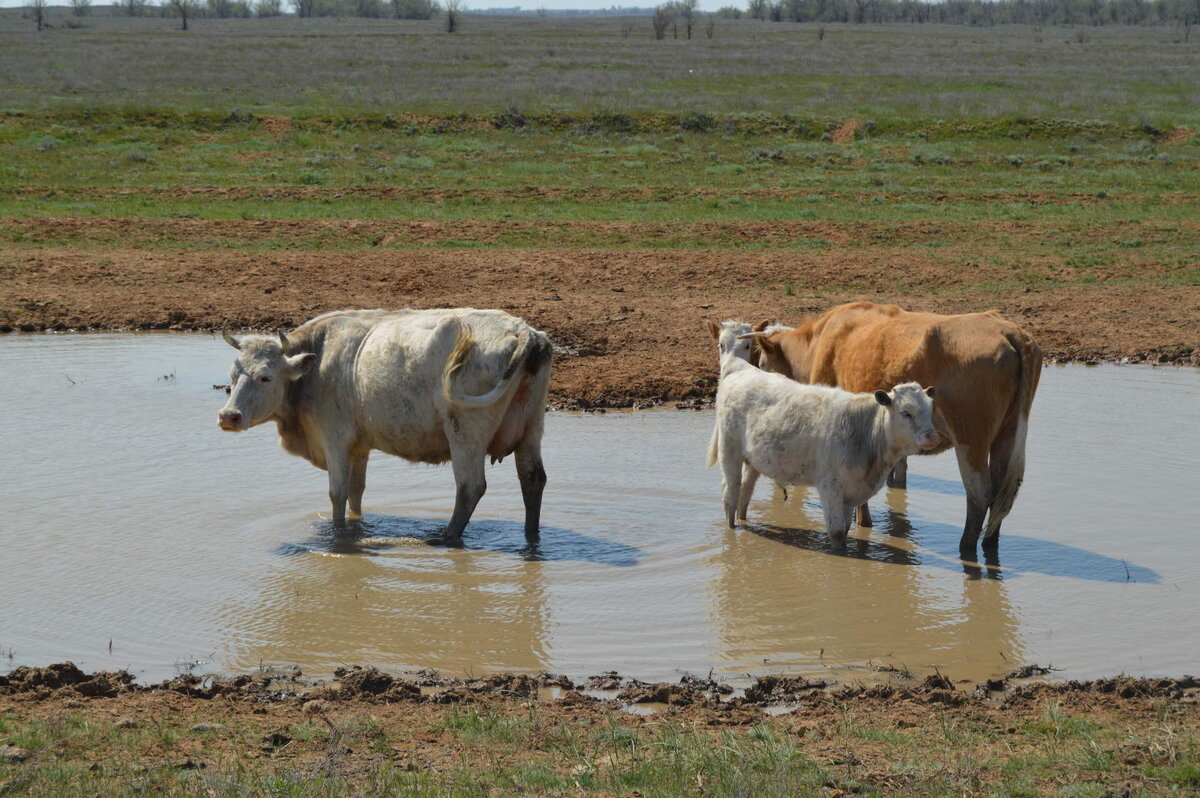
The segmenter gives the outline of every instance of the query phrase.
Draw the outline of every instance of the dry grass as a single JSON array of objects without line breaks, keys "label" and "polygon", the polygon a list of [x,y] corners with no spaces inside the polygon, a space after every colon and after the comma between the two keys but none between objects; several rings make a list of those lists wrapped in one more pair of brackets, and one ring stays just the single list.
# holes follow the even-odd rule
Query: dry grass
[{"label": "dry grass", "polygon": [[1107,27],[1090,29],[1084,43],[1068,28],[827,25],[822,39],[816,26],[721,20],[710,39],[652,41],[650,18],[544,19],[467,16],[459,33],[447,36],[440,20],[295,19],[197,20],[186,34],[174,19],[86,17],[85,27],[36,33],[31,23],[12,13],[0,16],[0,109],[135,106],[270,112],[289,114],[415,111],[492,113],[511,107],[527,111],[576,110],[791,113],[872,119],[901,116],[984,117],[1023,115],[1180,124],[1200,122],[1200,40],[1184,44],[1178,31],[1163,27]]}]

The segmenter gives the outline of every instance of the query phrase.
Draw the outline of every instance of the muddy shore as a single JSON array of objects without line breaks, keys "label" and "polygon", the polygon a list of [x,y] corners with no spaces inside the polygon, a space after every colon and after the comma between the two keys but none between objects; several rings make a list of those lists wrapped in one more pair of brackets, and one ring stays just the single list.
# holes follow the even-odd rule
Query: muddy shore
[{"label": "muddy shore", "polygon": [[[1089,784],[1113,794],[1144,794],[1195,786],[1193,743],[1200,728],[1200,680],[1121,677],[1084,682],[1027,681],[1027,673],[966,688],[935,674],[920,682],[844,686],[798,677],[761,677],[738,695],[722,682],[687,676],[677,683],[646,684],[608,673],[576,684],[562,676],[503,674],[471,679],[444,678],[430,671],[401,677],[362,667],[341,668],[332,682],[308,682],[299,674],[258,673],[205,679],[187,673],[156,685],[138,685],[127,672],[85,674],[67,662],[43,668],[18,668],[0,679],[0,789],[54,788],[60,778],[86,778],[98,787],[163,790],[171,794],[250,780],[330,780],[331,793],[377,794],[381,777],[441,786],[445,794],[655,794],[680,790],[657,780],[673,769],[699,794],[732,792],[718,781],[720,762],[777,790],[799,777],[805,794],[941,794],[947,787],[968,795],[1013,789],[1015,778],[1033,794]],[[537,781],[525,782],[529,768],[541,768]],[[763,755],[777,765],[761,773]]]},{"label": "muddy shore", "polygon": [[190,330],[290,328],[322,312],[337,308],[473,306],[502,308],[549,332],[558,350],[550,398],[559,407],[624,407],[706,399],[715,391],[716,361],[702,323],[705,318],[769,319],[789,324],[845,301],[866,299],[949,314],[994,308],[1032,332],[1049,361],[1124,362],[1200,365],[1200,289],[1194,286],[1132,282],[1126,274],[1096,275],[1098,282],[1068,284],[1069,273],[1055,283],[1014,285],[1011,269],[971,261],[970,253],[939,251],[937,260],[914,261],[911,253],[883,248],[869,252],[829,253],[807,258],[803,266],[787,251],[610,250],[501,249],[470,251],[387,249],[345,252],[128,249],[99,245],[93,248],[64,247],[10,248],[0,253],[0,331],[161,329]]}]

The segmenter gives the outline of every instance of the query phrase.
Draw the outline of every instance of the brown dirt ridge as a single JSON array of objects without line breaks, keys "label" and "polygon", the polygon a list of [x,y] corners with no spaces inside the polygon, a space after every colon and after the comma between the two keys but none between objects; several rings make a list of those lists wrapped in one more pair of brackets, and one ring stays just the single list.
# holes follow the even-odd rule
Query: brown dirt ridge
[{"label": "brown dirt ridge", "polygon": [[[319,313],[338,308],[479,306],[502,308],[547,331],[558,349],[550,398],[558,407],[623,407],[704,400],[715,392],[716,356],[702,323],[707,317],[794,322],[843,302],[865,299],[948,314],[994,308],[1033,333],[1049,360],[1200,364],[1200,287],[1173,279],[1172,266],[1132,259],[1103,265],[1029,264],[1025,274],[998,259],[982,257],[978,243],[922,248],[918,251],[881,242],[858,247],[804,250],[574,249],[403,249],[238,251],[226,249],[131,248],[102,243],[93,247],[0,245],[0,332],[88,329],[162,329],[193,330],[290,328]],[[837,229],[819,227],[822,237],[838,238]]]}]

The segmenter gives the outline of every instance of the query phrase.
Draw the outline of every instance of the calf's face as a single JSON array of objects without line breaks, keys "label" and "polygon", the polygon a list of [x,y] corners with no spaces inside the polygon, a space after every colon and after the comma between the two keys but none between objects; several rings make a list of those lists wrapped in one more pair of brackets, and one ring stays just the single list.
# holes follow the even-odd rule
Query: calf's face
[{"label": "calf's face", "polygon": [[228,431],[242,431],[270,419],[282,403],[288,383],[308,372],[317,359],[315,354],[303,353],[290,356],[286,354],[286,337],[276,340],[260,336],[248,336],[239,342],[226,334],[225,340],[240,351],[231,369],[229,399],[218,415],[218,423],[221,429]]},{"label": "calf's face", "polygon": [[758,349],[754,334],[764,329],[770,323],[767,319],[752,326],[748,323],[730,320],[719,323],[706,319],[706,326],[711,336],[718,346],[719,358],[731,354],[754,365],[758,365]]},{"label": "calf's face", "polygon": [[896,386],[891,393],[880,390],[875,392],[876,401],[887,408],[888,414],[889,437],[894,444],[911,453],[936,447],[940,442],[940,437],[933,424],[933,399],[936,389],[932,386],[923,390],[916,382]]}]

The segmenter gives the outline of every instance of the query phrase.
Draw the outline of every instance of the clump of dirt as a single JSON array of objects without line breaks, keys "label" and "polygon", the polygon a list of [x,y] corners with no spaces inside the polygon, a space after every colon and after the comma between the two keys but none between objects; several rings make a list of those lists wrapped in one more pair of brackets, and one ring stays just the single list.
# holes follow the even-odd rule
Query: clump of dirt
[{"label": "clump of dirt", "polygon": [[1160,140],[1160,144],[1173,145],[1184,144],[1192,140],[1195,134],[1194,130],[1187,128],[1176,128],[1163,136]]},{"label": "clump of dirt", "polygon": [[343,699],[378,699],[387,702],[420,700],[423,696],[420,686],[413,680],[409,679],[396,678],[373,667],[352,666],[337,669],[334,674],[337,680],[336,686],[322,688],[312,692],[310,697],[336,700]]},{"label": "clump of dirt", "polygon": [[924,690],[955,690],[954,684],[945,676],[939,673],[927,675],[921,685]]},{"label": "clump of dirt", "polygon": [[616,671],[605,672],[605,673],[589,677],[584,684],[587,689],[604,691],[621,689],[622,685],[622,678]]},{"label": "clump of dirt", "polygon": [[617,701],[635,704],[664,704],[670,706],[684,706],[699,702],[707,702],[707,695],[696,690],[692,686],[664,683],[647,683],[632,681],[625,686],[617,695]]},{"label": "clump of dirt", "polygon": [[824,691],[830,684],[822,679],[811,679],[804,677],[792,677],[769,675],[760,677],[745,691],[744,700],[746,704],[764,705],[796,702],[814,691]]},{"label": "clump of dirt", "polygon": [[113,697],[125,690],[134,680],[133,675],[125,671],[84,673],[70,661],[40,668],[18,667],[6,676],[0,676],[0,694],[33,692],[39,694],[62,690],[70,690],[83,697]]},{"label": "clump of dirt", "polygon": [[353,666],[349,668],[338,668],[335,672],[335,676],[339,681],[339,690],[346,695],[359,695],[363,694],[378,695],[388,691],[395,682],[393,677],[372,667]]},{"label": "clump of dirt", "polygon": [[854,140],[856,133],[860,126],[859,122],[851,120],[846,120],[836,129],[831,134],[831,140],[835,143],[848,143]]},{"label": "clump of dirt", "polygon": [[266,132],[273,135],[282,135],[292,131],[295,127],[293,119],[289,117],[277,116],[269,116],[267,117],[258,117],[259,123]]},{"label": "clump of dirt", "polygon": [[1119,676],[1086,681],[1072,680],[1060,683],[1039,683],[1023,685],[1012,690],[1015,696],[1034,697],[1048,694],[1083,693],[1116,695],[1122,698],[1160,698],[1200,700],[1200,679],[1190,676],[1175,678],[1153,678]]}]

